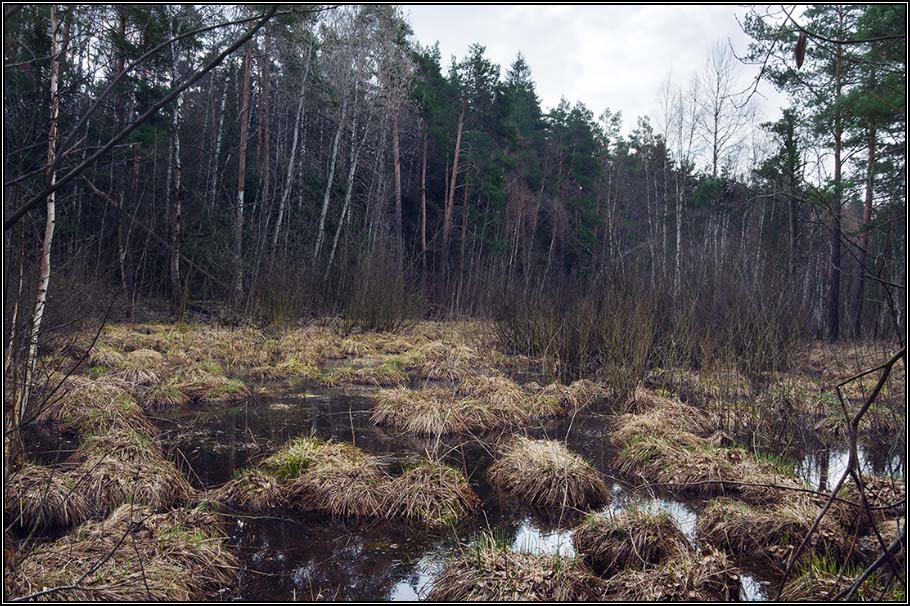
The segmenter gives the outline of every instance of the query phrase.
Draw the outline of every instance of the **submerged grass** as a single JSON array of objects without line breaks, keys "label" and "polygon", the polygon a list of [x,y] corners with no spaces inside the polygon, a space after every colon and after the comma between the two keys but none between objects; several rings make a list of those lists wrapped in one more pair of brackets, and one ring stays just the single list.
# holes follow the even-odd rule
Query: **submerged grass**
[{"label": "submerged grass", "polygon": [[605,503],[610,497],[609,490],[597,471],[577,454],[571,452],[562,442],[550,440],[534,440],[518,436],[504,448],[501,457],[493,463],[488,472],[490,480],[501,489],[522,498],[532,505],[548,508],[582,508]]}]

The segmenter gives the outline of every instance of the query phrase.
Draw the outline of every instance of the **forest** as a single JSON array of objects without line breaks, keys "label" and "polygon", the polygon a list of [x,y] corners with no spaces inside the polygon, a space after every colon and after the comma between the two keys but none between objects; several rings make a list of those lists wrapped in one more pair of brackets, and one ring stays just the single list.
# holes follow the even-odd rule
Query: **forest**
[{"label": "forest", "polygon": [[[728,17],[749,41],[741,48],[706,28],[710,49],[690,78],[668,69],[654,95],[657,111],[633,116],[583,100],[541,101],[534,67],[516,47],[512,62],[500,66],[481,43],[444,58],[439,42],[417,39],[406,8],[394,5],[3,4],[4,600],[541,601],[902,601],[906,600],[907,69],[905,4],[754,5]],[[778,92],[788,105],[768,112],[761,90]],[[609,12],[619,7],[586,5],[571,10]]]}]

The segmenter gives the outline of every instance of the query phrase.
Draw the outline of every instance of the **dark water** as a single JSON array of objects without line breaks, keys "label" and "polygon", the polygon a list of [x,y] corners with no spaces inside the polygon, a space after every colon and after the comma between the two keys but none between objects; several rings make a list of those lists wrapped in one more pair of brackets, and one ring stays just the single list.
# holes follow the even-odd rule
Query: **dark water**
[{"label": "dark water", "polygon": [[[238,404],[218,404],[181,410],[154,418],[164,445],[198,488],[217,486],[229,480],[238,469],[255,465],[293,437],[312,434],[350,443],[379,458],[392,474],[398,472],[407,459],[432,455],[465,470],[483,505],[476,515],[454,528],[438,531],[387,520],[338,519],[316,513],[276,512],[267,515],[231,516],[232,539],[242,563],[236,584],[213,598],[249,600],[416,600],[424,597],[448,557],[463,543],[485,531],[522,552],[574,555],[570,532],[578,521],[578,514],[555,520],[499,494],[485,479],[496,443],[510,434],[463,437],[423,438],[378,427],[370,422],[371,402],[368,391],[310,390],[306,386],[277,383],[259,387],[257,394]],[[533,437],[560,439],[611,479],[612,499],[604,511],[621,511],[632,504],[645,509],[667,511],[697,548],[696,522],[701,505],[664,494],[641,494],[611,474],[611,449],[606,412],[595,406],[569,418],[547,421],[522,430]],[[815,487],[835,480],[847,462],[844,450],[818,449],[803,453],[796,463],[797,472]],[[743,600],[767,600],[766,587],[775,580],[775,573],[757,562],[742,561]],[[903,456],[885,448],[860,452],[865,471],[903,474]],[[48,464],[59,458],[58,449],[70,450],[76,445],[54,436],[35,436],[33,457]]]}]

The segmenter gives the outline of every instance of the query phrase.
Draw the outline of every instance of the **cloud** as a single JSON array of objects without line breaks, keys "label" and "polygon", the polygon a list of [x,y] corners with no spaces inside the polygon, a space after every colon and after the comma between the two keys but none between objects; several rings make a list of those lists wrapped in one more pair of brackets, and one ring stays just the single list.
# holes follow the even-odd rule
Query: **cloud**
[{"label": "cloud", "polygon": [[[671,71],[675,84],[684,86],[705,63],[709,51],[716,40],[729,41],[737,54],[744,54],[749,40],[734,18],[747,10],[736,6],[568,6],[564,5],[458,6],[413,5],[406,8],[417,40],[425,45],[438,41],[446,67],[452,55],[463,57],[472,42],[484,45],[490,58],[501,65],[503,74],[520,50],[531,66],[538,93],[545,108],[556,106],[562,96],[572,101],[583,101],[597,116],[606,108],[622,111],[627,132],[634,126],[636,117],[642,115],[656,117],[658,92]],[[767,83],[760,90],[769,97],[762,119],[774,119],[785,101]],[[741,66],[741,88],[746,88],[758,71],[754,66]]]}]

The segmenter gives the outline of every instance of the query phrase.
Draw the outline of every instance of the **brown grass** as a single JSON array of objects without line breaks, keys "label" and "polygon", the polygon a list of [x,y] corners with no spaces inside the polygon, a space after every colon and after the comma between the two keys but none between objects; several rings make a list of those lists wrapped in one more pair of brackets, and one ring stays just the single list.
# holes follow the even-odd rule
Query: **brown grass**
[{"label": "brown grass", "polygon": [[89,504],[82,492],[75,490],[74,475],[57,468],[27,464],[12,472],[5,486],[5,513],[8,525],[14,522],[23,528],[67,527],[81,522],[88,518],[91,512]]},{"label": "brown grass", "polygon": [[427,460],[406,471],[400,476],[393,479],[389,486],[385,510],[386,514],[392,517],[400,517],[433,526],[444,526],[453,524],[477,508],[480,502],[463,473],[459,470],[446,465]]},{"label": "brown grass", "polygon": [[486,431],[503,425],[524,424],[536,418],[565,414],[558,403],[531,396],[507,377],[475,375],[469,377],[453,389],[435,388],[416,390],[401,388],[380,391],[375,400],[371,419],[374,423],[424,435],[437,435],[470,431]]},{"label": "brown grass", "polygon": [[165,365],[164,356],[159,352],[149,349],[137,349],[126,354],[123,360],[116,368],[116,376],[133,385],[146,387],[158,384],[161,380]]},{"label": "brown grass", "polygon": [[677,555],[656,566],[643,570],[627,569],[605,580],[605,598],[611,601],[654,601],[667,602],[690,601],[733,601],[738,599],[740,587],[738,571],[722,552],[706,546],[700,552],[688,551]]},{"label": "brown grass", "polygon": [[578,559],[569,559],[548,555],[538,555],[516,552],[506,547],[499,547],[489,535],[483,535],[477,543],[464,548],[448,562],[440,576],[435,579],[428,599],[432,601],[460,602],[467,601],[501,602],[508,601],[526,602],[539,601],[588,601],[601,599],[603,581],[591,574]]},{"label": "brown grass", "polygon": [[113,512],[106,520],[86,523],[62,539],[40,545],[20,562],[9,580],[10,595],[21,597],[51,588],[70,587],[43,595],[38,599],[58,601],[186,601],[203,599],[211,592],[230,583],[239,564],[236,558],[227,548],[227,542],[212,514],[197,510],[177,510],[162,514],[153,514],[150,510],[124,505]]},{"label": "brown grass", "polygon": [[560,383],[552,383],[542,388],[535,394],[537,398],[544,400],[547,405],[552,408],[560,408],[569,413],[588,406],[597,400],[603,398],[606,394],[605,390],[595,382],[585,379],[580,379],[567,386]]},{"label": "brown grass", "polygon": [[[74,375],[67,378],[48,404],[42,409],[36,419],[37,421],[57,423],[65,430],[75,431],[84,435],[110,429],[136,430],[151,433],[154,429],[122,382],[103,379],[92,380],[88,378]],[[63,377],[52,378],[52,385],[56,385]]]},{"label": "brown grass", "polygon": [[644,569],[664,561],[688,550],[687,540],[674,521],[666,512],[650,513],[637,509],[631,509],[617,515],[589,514],[573,534],[573,543],[577,551],[603,576],[608,576],[628,568]]},{"label": "brown grass", "polygon": [[637,388],[626,407],[631,411],[618,417],[614,423],[614,430],[611,435],[613,441],[620,445],[628,443],[635,437],[644,435],[661,436],[677,436],[682,432],[694,434],[705,434],[711,431],[711,424],[706,414],[696,408],[673,399],[666,398],[643,388]]},{"label": "brown grass", "polygon": [[300,437],[292,440],[264,462],[265,469],[287,484],[287,504],[300,509],[321,511],[340,516],[367,516],[376,515],[385,501],[388,487],[387,476],[383,473],[375,459],[353,446],[345,443],[327,442],[315,437]]},{"label": "brown grass", "polygon": [[93,512],[100,513],[108,512],[125,503],[148,505],[157,510],[162,510],[187,501],[193,491],[184,477],[171,462],[166,459],[153,439],[148,435],[138,431],[112,431],[107,433],[89,437],[80,445],[79,454],[83,463],[72,473],[77,474],[78,490],[83,493]]},{"label": "brown grass", "polygon": [[550,508],[581,507],[594,506],[609,501],[610,492],[597,471],[581,457],[569,451],[562,442],[549,440],[533,440],[518,436],[504,448],[501,456],[489,469],[488,474],[491,481],[501,489],[522,498],[532,505]]},{"label": "brown grass", "polygon": [[210,493],[211,498],[217,502],[233,507],[254,512],[261,512],[286,505],[286,492],[276,477],[257,469],[243,470],[228,482]]},{"label": "brown grass", "polygon": [[[802,495],[792,496],[773,506],[754,507],[740,501],[724,498],[714,499],[698,518],[698,535],[705,541],[739,556],[756,557],[765,557],[776,563],[786,562],[811,528],[821,506],[817,499]],[[810,543],[803,551],[802,559],[830,555],[836,557],[843,553],[845,532],[831,515],[826,515],[822,520]]]},{"label": "brown grass", "polygon": [[621,448],[616,458],[617,468],[622,474],[649,483],[663,484],[672,489],[685,493],[705,496],[712,495],[737,494],[751,502],[774,502],[780,499],[782,491],[759,486],[754,487],[741,485],[734,482],[791,486],[800,486],[799,482],[772,463],[759,460],[742,448],[724,448],[685,432],[681,432],[675,436],[654,436],[637,434]]}]

